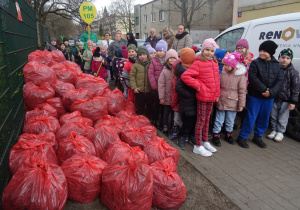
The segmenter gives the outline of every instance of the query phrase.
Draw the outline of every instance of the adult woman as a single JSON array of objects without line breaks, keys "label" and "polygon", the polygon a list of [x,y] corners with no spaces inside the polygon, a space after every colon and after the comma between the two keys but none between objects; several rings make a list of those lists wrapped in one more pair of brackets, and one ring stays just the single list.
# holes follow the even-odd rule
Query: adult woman
[{"label": "adult woman", "polygon": [[175,35],[175,33],[171,28],[170,26],[165,26],[163,29],[163,40],[167,42],[168,46],[168,50],[171,49],[174,39]]},{"label": "adult woman", "polygon": [[178,54],[179,55],[181,49],[185,47],[187,47],[192,48],[192,44],[193,44],[191,36],[185,30],[185,26],[181,24],[178,27],[177,31],[177,35],[176,33],[172,46],[172,50],[173,48]]},{"label": "adult woman", "polygon": [[135,39],[133,35],[133,33],[129,32],[130,33],[126,33],[128,34],[126,35],[128,43],[127,44],[127,48],[130,44],[134,44],[137,48],[138,46],[137,45],[137,41]]}]

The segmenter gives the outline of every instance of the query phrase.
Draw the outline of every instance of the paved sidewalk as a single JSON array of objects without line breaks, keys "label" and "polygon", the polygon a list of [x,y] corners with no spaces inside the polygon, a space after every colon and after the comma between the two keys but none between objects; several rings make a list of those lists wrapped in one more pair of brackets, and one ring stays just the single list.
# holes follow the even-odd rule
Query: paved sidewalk
[{"label": "paved sidewalk", "polygon": [[[218,151],[211,156],[207,158],[197,155],[192,152],[192,145],[187,144],[185,150],[180,150],[175,143],[168,140],[170,144],[178,149],[181,155],[188,161],[238,206],[242,209],[286,209],[290,210],[295,209],[300,209],[300,142],[294,141],[286,136],[282,143],[277,143],[263,137],[264,142],[268,145],[266,149],[262,149],[257,146],[248,140],[249,148],[245,150],[237,145],[231,145],[223,140],[224,135],[221,135],[222,147],[217,147]],[[233,136],[237,138],[239,130],[235,130]],[[162,136],[164,135],[158,131],[159,135]],[[252,139],[252,134],[249,138]]]}]

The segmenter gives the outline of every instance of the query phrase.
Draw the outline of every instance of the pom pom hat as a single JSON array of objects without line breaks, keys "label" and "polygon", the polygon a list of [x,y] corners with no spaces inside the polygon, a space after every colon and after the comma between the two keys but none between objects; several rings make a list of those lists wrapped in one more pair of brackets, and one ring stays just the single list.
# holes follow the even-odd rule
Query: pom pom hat
[{"label": "pom pom hat", "polygon": [[236,52],[232,52],[234,53],[231,53],[227,55],[223,58],[223,63],[225,63],[233,68],[236,68],[238,63],[239,63],[240,57],[241,57],[240,53]]},{"label": "pom pom hat", "polygon": [[126,46],[122,46],[122,57],[124,58],[128,58],[128,52]]}]

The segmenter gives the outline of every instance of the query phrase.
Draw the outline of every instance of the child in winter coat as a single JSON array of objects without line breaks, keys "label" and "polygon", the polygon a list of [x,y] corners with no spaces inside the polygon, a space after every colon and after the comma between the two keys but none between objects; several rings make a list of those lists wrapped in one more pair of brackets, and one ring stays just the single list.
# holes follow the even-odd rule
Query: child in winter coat
[{"label": "child in winter coat", "polygon": [[135,94],[135,98],[136,112],[139,115],[144,115],[150,119],[151,120],[152,119],[152,115],[151,114],[153,110],[153,95],[152,91],[148,77],[148,71],[150,63],[150,61],[148,58],[149,53],[148,52],[147,48],[144,46],[140,46],[137,51],[138,57],[138,59],[132,67],[130,73],[130,85]]},{"label": "child in winter coat", "polygon": [[179,138],[177,144],[181,149],[185,149],[185,143],[189,141],[194,145],[195,143],[194,139],[195,127],[197,116],[197,111],[196,90],[191,87],[186,85],[181,79],[182,74],[191,66],[195,59],[195,51],[189,48],[182,48],[180,54],[181,62],[178,63],[175,68],[175,73],[177,80],[175,89],[179,96],[180,97],[179,102],[180,103],[179,110],[180,115],[183,122],[181,129],[179,133]]},{"label": "child in winter coat", "polygon": [[246,100],[246,79],[245,74],[247,71],[244,65],[239,63],[240,57],[240,53],[236,52],[226,55],[223,59],[224,66],[222,72],[220,76],[220,81],[221,95],[216,105],[216,113],[213,130],[213,136],[212,143],[216,146],[221,146],[220,137],[220,132],[222,128],[224,121],[225,123],[225,139],[228,143],[232,144],[236,143],[235,142],[232,137],[232,133],[235,119],[237,112],[241,112],[245,106]]},{"label": "child in winter coat", "polygon": [[83,69],[84,66],[83,54],[85,50],[84,47],[83,49],[84,44],[83,42],[79,42],[78,46],[78,50],[76,52],[78,53],[74,56],[75,58],[75,63],[77,63],[80,67],[83,72],[84,70],[83,71],[84,67]]},{"label": "child in winter coat", "polygon": [[[130,86],[130,72],[132,67],[135,63],[137,59],[136,46],[133,44],[131,44],[127,46],[128,54],[129,58],[128,59],[124,65],[124,70],[122,75],[124,75],[123,78],[124,78],[126,83],[128,86],[128,100],[134,103],[135,102],[134,97],[134,93]],[[125,78],[128,77],[128,79]]]},{"label": "child in winter coat", "polygon": [[156,52],[154,48],[152,48],[150,44],[145,46],[147,47],[149,53],[149,57],[150,61],[152,61],[154,57],[155,59],[156,55]]},{"label": "child in winter coat", "polygon": [[220,95],[219,70],[217,62],[214,56],[214,54],[217,45],[214,40],[211,38],[205,40],[202,45],[201,52],[200,56],[198,56],[191,66],[182,74],[181,79],[184,83],[196,90],[197,108],[197,120],[195,130],[196,145],[194,147],[193,152],[201,155],[206,157],[212,155],[212,153],[217,151],[208,141],[208,136],[209,120],[214,101],[217,101]]},{"label": "child in winter coat", "polygon": [[113,61],[113,66],[112,64],[114,71],[114,75],[116,80],[115,83],[117,87],[121,90],[123,90],[123,87],[121,83],[120,82],[120,78],[122,74],[124,67],[124,65],[127,60],[126,58],[123,58],[122,51],[122,49],[118,49],[116,50],[115,51],[115,57]]},{"label": "child in winter coat", "polygon": [[92,74],[91,73],[91,63],[93,54],[92,49],[93,51],[93,42],[90,40],[88,40],[87,43],[87,48],[84,52],[83,57],[84,62],[85,60],[84,69],[84,73]]},{"label": "child in winter coat", "polygon": [[284,82],[281,90],[278,96],[274,100],[273,106],[271,112],[270,120],[272,129],[272,131],[267,137],[274,140],[276,142],[280,142],[284,139],[283,133],[285,132],[288,121],[290,111],[295,109],[295,106],[298,102],[300,88],[299,81],[299,72],[295,70],[293,64],[291,63],[293,58],[293,51],[289,48],[288,48],[281,51],[279,55],[279,64],[283,67],[284,77]]},{"label": "child in winter coat", "polygon": [[250,67],[248,73],[249,82],[248,86],[247,103],[246,101],[247,109],[247,113],[242,126],[237,142],[241,147],[245,148],[249,147],[246,140],[248,139],[249,134],[251,134],[255,123],[256,127],[254,131],[254,136],[252,142],[256,144],[262,148],[266,148],[266,144],[262,140],[261,138],[268,127],[270,113],[272,108],[274,98],[278,95],[282,87],[284,79],[284,76],[282,68],[279,63],[274,57],[275,52],[278,46],[275,42],[269,40],[262,43],[259,47],[259,57],[251,62]]},{"label": "child in winter coat", "polygon": [[225,56],[229,54],[229,51],[221,49],[216,49],[215,53],[214,54],[216,57],[218,62],[219,68],[219,73],[220,75],[223,69],[223,64],[222,60]]},{"label": "child in winter coat", "polygon": [[105,81],[108,77],[106,68],[107,62],[101,55],[100,53],[100,49],[101,48],[97,47],[94,52],[93,55],[93,59],[91,65],[91,71],[94,76],[100,77],[104,79]]},{"label": "child in winter coat", "polygon": [[[153,109],[154,115],[154,122],[153,122],[155,126],[162,130],[163,109],[162,104],[161,106],[159,102],[158,89],[158,81],[160,74],[162,71],[164,66],[166,53],[167,51],[167,44],[164,40],[159,40],[157,43],[155,48],[157,52],[155,58],[151,61],[148,74],[151,87],[154,91],[154,111]],[[158,119],[161,117],[161,120]]]},{"label": "child in winter coat", "polygon": [[63,54],[66,59],[66,60],[70,61],[70,54],[66,49],[66,47],[64,43],[61,43],[60,46],[60,48]]},{"label": "child in winter coat", "polygon": [[172,65],[178,58],[177,52],[175,50],[171,49],[166,53],[165,63],[162,71],[159,77],[158,82],[158,92],[161,106],[162,104],[163,106],[164,111],[163,120],[163,128],[162,132],[166,135],[168,135],[169,116],[171,112],[171,125],[173,125],[174,113],[171,107],[171,103],[172,81],[173,74],[172,76]]},{"label": "child in winter coat", "polygon": [[107,63],[106,68],[107,74],[107,78],[105,80],[108,84],[109,82],[109,78],[111,77],[110,72],[110,67],[111,57],[107,52],[107,45],[101,45],[100,49],[100,53],[101,57],[103,57],[106,61]]},{"label": "child in winter coat", "polygon": [[248,81],[248,71],[251,63],[253,59],[253,55],[250,51],[249,53],[249,45],[247,40],[245,39],[240,39],[236,44],[236,52],[239,52],[241,55],[239,63],[243,64],[246,68],[247,69],[247,73],[245,75]]},{"label": "child in winter coat", "polygon": [[[123,59],[121,64],[120,65],[121,69],[119,69],[119,74],[120,82],[123,88],[123,93],[126,99],[128,98],[128,88],[130,87],[129,76],[129,72],[124,70],[125,65],[128,60],[128,52],[126,46],[122,46],[122,55]],[[119,64],[117,62],[117,68]]]}]

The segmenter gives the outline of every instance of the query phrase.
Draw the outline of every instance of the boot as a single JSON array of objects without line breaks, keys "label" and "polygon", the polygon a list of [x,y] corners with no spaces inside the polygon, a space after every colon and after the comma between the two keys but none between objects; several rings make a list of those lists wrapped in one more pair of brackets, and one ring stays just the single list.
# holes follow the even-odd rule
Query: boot
[{"label": "boot", "polygon": [[169,138],[170,140],[174,140],[177,139],[178,135],[179,127],[177,126],[173,126],[172,130],[172,134]]},{"label": "boot", "polygon": [[166,135],[167,137],[168,133],[168,126],[167,125],[163,125],[162,133]]},{"label": "boot", "polygon": [[233,144],[235,144],[235,142],[232,136],[232,132],[227,132],[226,130],[225,135],[225,139],[228,143]]},{"label": "boot", "polygon": [[213,145],[217,146],[221,146],[220,137],[220,133],[214,133],[213,136],[213,138],[211,142],[213,143]]},{"label": "boot", "polygon": [[260,136],[254,135],[253,139],[252,140],[253,144],[254,143],[261,148],[266,148],[267,146],[266,145],[262,140]]},{"label": "boot", "polygon": [[243,138],[240,136],[239,135],[236,141],[239,146],[243,148],[249,148],[249,145],[247,144],[247,140]]},{"label": "boot", "polygon": [[185,139],[184,141],[183,137],[181,137],[179,138],[177,143],[179,147],[183,150],[185,149]]},{"label": "boot", "polygon": [[189,143],[193,145],[196,145],[196,140],[194,135],[190,135],[189,139]]}]

